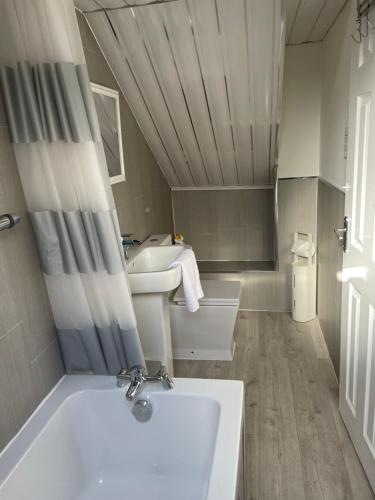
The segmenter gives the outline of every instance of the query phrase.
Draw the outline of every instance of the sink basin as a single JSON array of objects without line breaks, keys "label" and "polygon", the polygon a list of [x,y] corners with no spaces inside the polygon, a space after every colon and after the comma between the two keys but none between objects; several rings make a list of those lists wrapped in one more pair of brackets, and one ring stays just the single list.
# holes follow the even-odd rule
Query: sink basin
[{"label": "sink basin", "polygon": [[168,269],[169,265],[182,253],[183,247],[172,245],[170,246],[148,247],[142,249],[133,256],[131,256],[127,264],[127,270],[132,294],[159,293],[168,292],[178,287],[181,281],[181,267],[179,266],[174,268]]}]

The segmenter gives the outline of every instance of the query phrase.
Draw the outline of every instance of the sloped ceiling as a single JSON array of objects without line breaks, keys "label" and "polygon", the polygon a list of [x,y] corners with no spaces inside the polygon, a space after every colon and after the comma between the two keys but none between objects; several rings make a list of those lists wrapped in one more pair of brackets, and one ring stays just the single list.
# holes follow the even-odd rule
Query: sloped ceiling
[{"label": "sloped ceiling", "polygon": [[348,0],[287,0],[286,31],[286,44],[298,44],[308,42],[314,42],[323,40],[325,36],[341,11]]},{"label": "sloped ceiling", "polygon": [[273,183],[281,94],[284,30],[283,0],[179,0],[161,5],[140,6],[136,8],[101,11],[96,9],[123,7],[126,0],[76,0],[76,6],[82,10],[160,166],[171,186],[240,185],[264,185]]}]

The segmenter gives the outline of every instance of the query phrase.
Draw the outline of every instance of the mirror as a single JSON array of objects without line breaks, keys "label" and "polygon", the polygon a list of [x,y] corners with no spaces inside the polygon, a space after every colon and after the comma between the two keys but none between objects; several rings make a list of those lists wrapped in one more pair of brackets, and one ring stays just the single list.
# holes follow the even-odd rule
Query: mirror
[{"label": "mirror", "polygon": [[115,90],[97,84],[91,83],[94,99],[98,117],[102,140],[111,184],[125,181],[125,174],[123,157],[122,140],[120,112],[119,99],[119,92]]}]

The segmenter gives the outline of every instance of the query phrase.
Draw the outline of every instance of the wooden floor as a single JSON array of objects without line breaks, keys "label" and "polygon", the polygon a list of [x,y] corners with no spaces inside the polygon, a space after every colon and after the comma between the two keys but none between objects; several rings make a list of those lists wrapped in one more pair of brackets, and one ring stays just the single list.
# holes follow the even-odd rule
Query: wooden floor
[{"label": "wooden floor", "polygon": [[175,376],[186,377],[238,379],[244,380],[246,393],[245,442],[245,500],[289,500],[319,499],[332,500],[350,499],[363,500],[374,498],[338,411],[338,385],[318,323],[314,321],[304,324],[294,323],[286,313],[247,312],[241,311],[237,320],[235,339],[236,348],[233,362],[198,361],[175,361]]}]

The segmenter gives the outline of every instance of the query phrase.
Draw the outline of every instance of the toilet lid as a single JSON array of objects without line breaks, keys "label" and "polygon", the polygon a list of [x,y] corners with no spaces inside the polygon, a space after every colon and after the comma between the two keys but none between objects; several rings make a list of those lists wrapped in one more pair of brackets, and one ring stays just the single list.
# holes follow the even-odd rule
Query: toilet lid
[{"label": "toilet lid", "polygon": [[[239,305],[240,299],[241,283],[238,281],[229,281],[207,280],[201,280],[202,290],[203,288],[204,296],[200,301],[200,305]],[[177,290],[173,298],[173,302],[181,305],[185,305],[185,298],[182,283]]]}]

